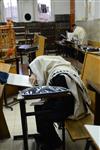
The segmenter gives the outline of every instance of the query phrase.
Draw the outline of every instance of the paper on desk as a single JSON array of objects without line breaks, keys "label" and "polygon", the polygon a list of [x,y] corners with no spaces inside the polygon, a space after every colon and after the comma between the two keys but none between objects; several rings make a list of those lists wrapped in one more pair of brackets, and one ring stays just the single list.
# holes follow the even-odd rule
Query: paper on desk
[{"label": "paper on desk", "polygon": [[23,75],[10,73],[9,74],[7,81],[7,84],[12,85],[24,87],[32,87],[32,85],[29,81],[29,76],[27,75]]},{"label": "paper on desk", "polygon": [[73,33],[72,32],[68,32],[66,33],[67,35],[67,40],[70,41],[71,41],[73,37]]}]

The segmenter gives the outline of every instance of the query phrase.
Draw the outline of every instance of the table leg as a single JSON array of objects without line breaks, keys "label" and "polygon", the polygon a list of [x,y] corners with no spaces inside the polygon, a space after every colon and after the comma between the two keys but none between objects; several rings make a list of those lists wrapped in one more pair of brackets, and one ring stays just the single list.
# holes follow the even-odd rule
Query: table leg
[{"label": "table leg", "polygon": [[20,100],[20,106],[21,118],[22,126],[23,138],[24,146],[24,150],[28,150],[28,134],[27,121],[26,113],[25,100],[23,99],[24,100]]}]

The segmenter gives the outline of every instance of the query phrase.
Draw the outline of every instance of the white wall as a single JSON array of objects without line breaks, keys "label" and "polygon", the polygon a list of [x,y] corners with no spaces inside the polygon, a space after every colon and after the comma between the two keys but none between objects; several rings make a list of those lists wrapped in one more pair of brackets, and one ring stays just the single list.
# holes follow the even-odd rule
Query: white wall
[{"label": "white wall", "polygon": [[[19,14],[20,18],[19,16],[19,21],[21,22],[26,21],[24,18],[25,13],[30,13],[32,17],[31,21],[37,21],[38,19],[38,13],[37,0],[18,0]],[[57,14],[69,14],[70,12],[70,0],[51,0],[51,16],[50,21],[54,21],[54,15]]]},{"label": "white wall", "polygon": [[86,18],[86,13],[85,15],[86,9],[86,5],[85,1],[87,0],[75,0],[75,20],[85,20]]},{"label": "white wall", "polygon": [[[75,16],[76,24],[77,24],[84,27],[88,35],[88,40],[93,41],[100,42],[100,0],[76,0],[75,3],[76,7],[75,5],[75,14],[76,12]],[[86,3],[87,1],[87,6],[85,5]]]},{"label": "white wall", "polygon": [[3,22],[4,20],[4,7],[3,2],[4,1],[0,0],[0,22]]},{"label": "white wall", "polygon": [[70,1],[68,0],[51,0],[53,8],[54,15],[55,14],[69,14],[70,12]]},{"label": "white wall", "polygon": [[91,41],[100,42],[100,20],[93,20],[89,21],[76,21],[76,24],[81,26],[85,28],[84,29],[86,30],[88,36],[88,40]]},{"label": "white wall", "polygon": [[18,2],[18,6],[19,20],[21,22],[27,22],[24,17],[26,13],[32,14],[31,15],[31,20],[29,21],[34,21],[35,17],[34,6],[34,1],[36,0],[19,0]]},{"label": "white wall", "polygon": [[51,16],[51,20],[55,20],[54,19],[55,14],[70,14],[70,0],[51,0],[51,9],[52,15]]},{"label": "white wall", "polygon": [[100,20],[100,0],[96,0],[95,5],[95,18],[98,19],[99,18]]},{"label": "white wall", "polygon": [[85,19],[89,20],[100,19],[100,0],[75,0],[75,20],[87,20]]}]

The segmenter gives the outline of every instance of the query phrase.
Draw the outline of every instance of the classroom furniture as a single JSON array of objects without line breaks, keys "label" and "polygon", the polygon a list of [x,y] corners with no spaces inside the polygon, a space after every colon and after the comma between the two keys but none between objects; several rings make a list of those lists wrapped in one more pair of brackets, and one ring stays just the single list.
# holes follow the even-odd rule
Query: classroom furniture
[{"label": "classroom furniture", "polygon": [[[100,52],[94,52],[90,53],[86,53],[84,60],[83,66],[82,69],[81,77],[86,86],[88,87],[88,85],[87,81],[89,80],[95,84],[100,84]],[[89,89],[89,93],[91,100],[91,105],[93,105],[92,108],[93,108],[93,111],[95,109],[93,106],[96,106],[93,104],[95,104],[95,92],[90,90]]]},{"label": "classroom furniture", "polygon": [[[50,86],[52,87],[44,86],[34,86],[36,87],[26,89],[20,93],[18,100],[19,100],[20,108],[21,115],[22,131],[22,136],[17,137],[18,138],[23,137],[24,147],[25,150],[28,150],[28,137],[32,137],[32,135],[28,135],[27,124],[27,118],[28,116],[37,115],[43,115],[45,113],[49,113],[50,111],[50,110],[35,112],[27,112],[26,109],[26,102],[27,100],[36,99],[41,99],[40,102],[40,103],[42,102],[42,98],[58,97],[60,96],[62,97],[66,95],[70,92],[68,89],[61,87],[59,87],[55,86],[57,87]],[[65,131],[64,124],[65,120],[61,120],[62,126],[62,132],[63,146],[63,150],[65,150]],[[37,103],[36,105],[38,105]],[[16,137],[14,138],[16,139]]]},{"label": "classroom furniture", "polygon": [[[33,33],[39,33],[44,36],[47,37],[46,43],[46,47],[47,53],[51,52],[52,53],[55,48],[55,40],[59,40],[60,33],[65,34],[66,30],[69,30],[70,26],[70,16],[69,14],[65,15],[59,15],[60,14],[56,15],[59,17],[60,16],[60,17],[59,21],[47,22],[33,22],[35,21],[31,22],[14,22],[14,28],[16,35],[17,42],[18,41],[22,41],[22,43],[21,44],[25,42],[26,41],[25,36],[21,35],[21,33],[25,35],[25,34],[30,33],[30,34]],[[63,16],[64,16],[65,19],[62,20]],[[28,37],[27,39],[29,39]]]},{"label": "classroom furniture", "polygon": [[58,55],[62,55],[64,58],[64,56],[66,53],[65,54],[66,48],[66,43],[62,41],[55,41],[56,47],[56,52],[55,50],[57,56]]},{"label": "classroom furniture", "polygon": [[36,51],[36,57],[40,56],[45,54],[45,50],[46,40],[47,38],[45,36],[37,34],[34,34],[33,46],[34,45],[38,45],[38,49]]},{"label": "classroom furniture", "polygon": [[16,44],[15,40],[16,41],[15,37],[15,33],[13,27],[11,26],[6,25],[2,25],[1,27],[0,25],[0,61],[3,62],[13,64],[15,63],[17,74],[19,71],[19,63],[18,65],[19,61],[19,57],[16,56]]},{"label": "classroom furniture", "polygon": [[[23,25],[19,26],[14,26],[13,28],[15,32],[16,42],[17,46],[19,44],[31,44],[34,36],[35,32],[32,31],[32,33],[27,26],[26,24],[25,26],[23,22]],[[39,31],[39,33],[40,33],[40,32]]]},{"label": "classroom furniture", "polygon": [[23,64],[23,55],[27,55],[29,60],[29,63],[36,57],[44,54],[45,52],[45,43],[46,37],[43,36],[38,34],[39,33],[35,33],[34,35],[33,42],[30,44],[24,44],[17,46],[17,56],[18,54],[21,58],[21,64]]},{"label": "classroom furniture", "polygon": [[85,56],[84,63],[83,62],[83,67],[81,77],[85,84],[86,86],[87,84],[87,80],[94,81],[92,82],[100,84],[100,52],[87,52]]},{"label": "classroom furniture", "polygon": [[[15,33],[13,27],[10,25],[4,25],[0,26],[0,61],[2,62],[11,64],[10,72],[12,70],[18,73],[19,71],[19,59],[16,55],[16,44]],[[10,91],[11,87],[7,88],[9,87],[5,86],[7,92],[5,93],[8,95],[10,95],[6,93],[10,93],[11,89]],[[4,100],[6,107],[7,105],[6,100],[5,102]],[[14,89],[16,88],[12,89],[12,91],[17,91]],[[3,99],[5,100],[5,98]]]},{"label": "classroom furniture", "polygon": [[15,56],[16,51],[15,46],[15,33],[12,27],[11,26],[3,25],[4,26],[0,26],[0,60],[6,59],[9,58],[13,58],[11,57]]},{"label": "classroom furniture", "polygon": [[[10,136],[10,135],[6,122],[3,111],[3,99],[4,85],[1,85],[0,83],[0,139],[3,139],[11,137]],[[10,65],[9,64],[1,63],[0,64],[0,71],[9,72],[10,68]]]},{"label": "classroom furniture", "polygon": [[[13,102],[8,102],[7,98],[18,93],[18,87],[13,86],[9,85],[5,85],[4,90],[3,98],[4,100],[4,105],[6,108],[10,108],[12,110],[14,109],[10,106],[13,105],[15,102],[15,98]],[[16,57],[8,58],[1,60],[2,63],[6,63],[11,65],[9,72],[20,74],[19,73],[20,68],[19,70],[20,67],[19,60],[20,62],[20,57],[14,56]]]},{"label": "classroom furniture", "polygon": [[[13,100],[9,102],[8,99],[10,96],[15,95],[17,94],[19,90],[17,86],[7,85],[7,83],[4,87],[3,93],[3,97],[2,97],[4,102],[4,106],[5,108],[9,108],[9,109],[13,110],[13,107],[12,106],[17,103],[16,100],[16,98],[13,98]],[[17,73],[16,72],[16,67],[14,66],[10,68],[9,72]]]},{"label": "classroom furniture", "polygon": [[17,46],[17,56],[20,56],[21,58],[21,64],[23,64],[23,56],[26,55],[27,55],[29,60],[28,59],[29,63],[30,63],[32,59],[32,58],[31,58],[33,54],[33,59],[35,58],[35,54],[37,49],[37,45],[25,44],[21,44],[23,45]]},{"label": "classroom furniture", "polygon": [[77,41],[74,41],[67,39],[67,37],[61,34],[62,38],[63,39],[55,41],[56,49],[56,54],[58,54],[68,57],[72,58],[79,61],[79,62],[83,63],[85,54],[86,51],[81,48],[81,46],[80,46],[75,42]]},{"label": "classroom furniture", "polygon": [[[91,103],[90,107],[91,111],[91,114],[86,115],[85,117],[78,120],[69,120],[67,119],[65,123],[65,127],[67,130],[70,136],[72,141],[82,140],[85,139],[87,140],[85,148],[85,150],[88,150],[89,146],[88,141],[90,138],[90,136],[86,131],[84,127],[85,124],[96,124],[100,125],[100,119],[98,118],[100,113],[99,109],[96,108],[96,106],[99,102],[98,97],[96,98],[94,97],[95,93],[90,93],[93,91],[89,91],[89,95],[91,96]],[[83,67],[81,75],[81,78],[87,87],[89,86],[87,85],[92,85],[91,82],[94,84],[96,83],[99,84],[100,82],[100,57],[99,53],[86,53],[85,55],[84,64],[83,62]],[[99,93],[96,90],[95,88],[96,93]],[[98,105],[97,107],[99,107]]]},{"label": "classroom furniture", "polygon": [[[99,115],[100,111],[100,106],[99,108],[100,104],[100,84],[94,83],[93,81],[87,80],[87,84],[89,89],[96,92],[94,93],[96,94],[95,97],[95,103],[94,116],[94,125],[100,125],[100,119]],[[94,145],[91,141],[87,141],[88,149],[86,150],[88,150],[91,144],[92,148]],[[93,134],[94,137],[94,130],[93,133],[90,134]],[[89,126],[88,124],[87,126]]]},{"label": "classroom furniture", "polygon": [[16,41],[16,45],[17,44],[20,42],[24,43],[23,42],[25,43],[26,39],[26,27],[24,26],[14,26],[13,28],[15,32]]},{"label": "classroom furniture", "polygon": [[90,136],[91,140],[92,139],[91,143],[95,145],[94,149],[96,150],[100,150],[100,126],[96,125],[89,125],[88,124],[84,125],[84,126],[86,130]]},{"label": "classroom furniture", "polygon": [[90,88],[90,90],[95,92],[95,104],[94,117],[94,124],[99,125],[100,125],[100,118],[98,114],[100,113],[100,106],[99,108],[100,104],[100,83],[96,83],[90,80],[87,80],[87,85],[89,90]]}]

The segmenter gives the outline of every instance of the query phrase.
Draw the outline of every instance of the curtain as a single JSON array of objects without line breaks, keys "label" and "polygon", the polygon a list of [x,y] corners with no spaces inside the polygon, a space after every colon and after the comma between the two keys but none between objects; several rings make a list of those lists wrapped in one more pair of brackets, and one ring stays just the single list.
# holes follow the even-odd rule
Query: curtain
[{"label": "curtain", "polygon": [[1,0],[4,2],[2,3],[3,7],[4,19],[5,22],[8,18],[10,18],[14,21],[18,21],[18,15],[17,4],[17,0]]}]

